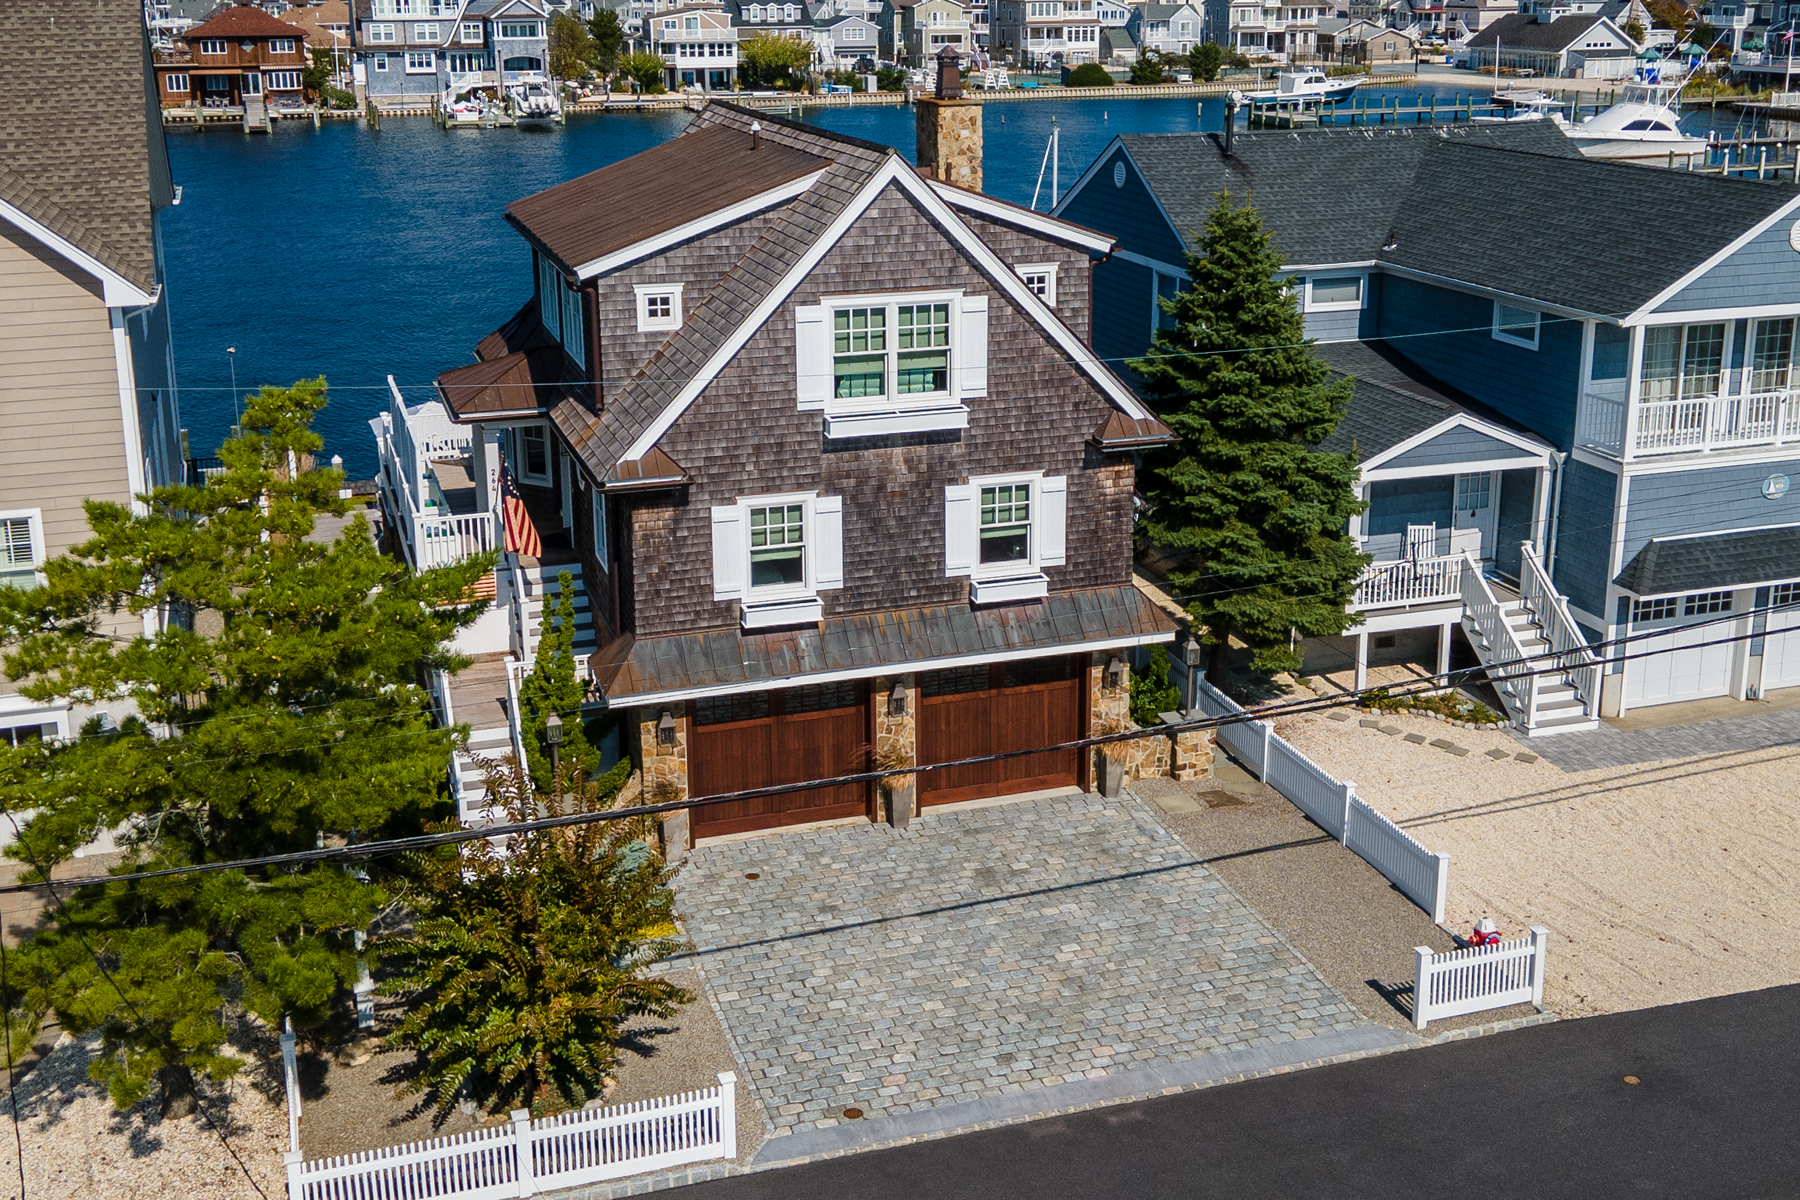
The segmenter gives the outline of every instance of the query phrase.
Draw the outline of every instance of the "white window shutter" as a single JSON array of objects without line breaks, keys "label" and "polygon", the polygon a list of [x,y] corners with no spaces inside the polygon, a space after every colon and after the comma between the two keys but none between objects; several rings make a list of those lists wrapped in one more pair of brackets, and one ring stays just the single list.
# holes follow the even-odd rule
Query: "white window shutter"
[{"label": "white window shutter", "polygon": [[819,496],[813,503],[814,583],[815,590],[840,589],[843,584],[843,525],[841,496]]},{"label": "white window shutter", "polygon": [[802,411],[823,411],[832,391],[832,348],[828,309],[824,306],[799,306],[795,309],[796,333],[797,408]]},{"label": "white window shutter", "polygon": [[945,488],[945,522],[946,576],[968,575],[973,573],[977,558],[978,528],[977,488],[973,485],[952,485]]},{"label": "white window shutter", "polygon": [[1037,484],[1037,509],[1034,532],[1038,539],[1038,564],[1040,568],[1065,565],[1066,556],[1066,521],[1067,503],[1066,476],[1044,477]]},{"label": "white window shutter", "polygon": [[958,394],[961,399],[985,397],[987,393],[988,353],[988,297],[984,295],[966,295],[961,297],[959,339],[954,348],[954,362],[957,368]]},{"label": "white window shutter", "polygon": [[715,600],[739,599],[744,594],[747,559],[743,534],[743,521],[741,509],[736,505],[711,507],[712,521],[714,596]]}]

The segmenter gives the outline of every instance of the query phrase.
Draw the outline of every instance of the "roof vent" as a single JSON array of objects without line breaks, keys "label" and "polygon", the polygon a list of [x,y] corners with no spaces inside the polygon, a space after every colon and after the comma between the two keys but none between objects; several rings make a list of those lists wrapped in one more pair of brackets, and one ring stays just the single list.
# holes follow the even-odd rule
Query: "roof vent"
[{"label": "roof vent", "polygon": [[759,122],[753,121],[750,127],[751,139],[751,149],[754,151],[759,148],[761,127]]}]

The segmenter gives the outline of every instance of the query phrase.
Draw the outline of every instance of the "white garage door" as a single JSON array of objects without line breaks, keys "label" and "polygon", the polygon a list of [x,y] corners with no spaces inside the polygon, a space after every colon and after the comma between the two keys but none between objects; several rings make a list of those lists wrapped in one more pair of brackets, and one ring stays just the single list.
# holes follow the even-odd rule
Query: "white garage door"
[{"label": "white garage door", "polygon": [[1731,638],[1736,624],[1716,619],[1732,612],[1732,592],[1713,592],[1637,603],[1632,624],[1632,634],[1656,634],[1630,643],[1625,692],[1627,706],[1644,706],[1730,695],[1734,643],[1704,645]]},{"label": "white garage door", "polygon": [[[1764,648],[1762,686],[1765,691],[1777,688],[1800,685],[1800,608],[1790,608],[1785,611],[1771,611],[1768,615]],[[1790,584],[1771,588],[1770,606],[1777,610],[1800,601],[1800,587]]]}]

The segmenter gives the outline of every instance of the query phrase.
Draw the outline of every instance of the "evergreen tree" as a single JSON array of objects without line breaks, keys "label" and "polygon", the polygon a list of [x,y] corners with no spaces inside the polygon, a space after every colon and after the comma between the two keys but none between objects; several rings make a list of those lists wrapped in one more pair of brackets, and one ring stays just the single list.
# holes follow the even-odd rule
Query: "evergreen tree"
[{"label": "evergreen tree", "polygon": [[1191,555],[1192,567],[1170,573],[1170,581],[1210,643],[1214,679],[1223,678],[1232,634],[1253,648],[1253,669],[1268,672],[1299,669],[1293,637],[1339,635],[1357,620],[1345,609],[1366,561],[1347,535],[1347,519],[1361,508],[1352,491],[1357,467],[1349,456],[1312,449],[1337,427],[1354,388],[1350,380],[1331,382],[1329,367],[1311,351],[1295,295],[1287,282],[1276,277],[1283,261],[1255,209],[1222,193],[1208,220],[1199,252],[1188,255],[1189,287],[1161,304],[1174,326],[1155,332],[1148,356],[1132,363],[1160,416],[1182,440],[1147,457],[1139,485],[1153,507],[1143,526],[1152,543]]},{"label": "evergreen tree", "polygon": [[[241,421],[244,433],[219,449],[224,470],[199,487],[165,487],[143,498],[144,510],[90,500],[85,508],[94,536],[45,566],[46,585],[35,590],[0,589],[0,663],[27,696],[44,702],[109,700],[137,712],[105,732],[96,720],[72,743],[0,752],[0,804],[8,813],[35,813],[7,853],[42,874],[104,830],[123,830],[126,872],[246,858],[416,830],[437,809],[454,731],[433,728],[420,668],[457,665],[442,645],[480,611],[459,601],[491,563],[483,559],[414,575],[378,551],[360,515],[329,540],[312,538],[317,516],[346,514],[339,471],[303,469],[322,444],[310,424],[327,399],[323,378],[253,396]],[[221,1077],[236,1068],[223,1043],[226,998],[273,1024],[285,1016],[316,1031],[347,1010],[339,1001],[356,976],[354,937],[387,899],[381,886],[334,864],[88,885],[57,909],[11,967],[12,1002],[24,1017],[22,1037],[52,1009],[71,1033],[101,1032],[106,1050],[92,1070],[124,1107],[159,1082],[165,1113],[192,1111],[194,1071]]]},{"label": "evergreen tree", "polygon": [[596,72],[604,79],[618,69],[625,37],[625,32],[619,21],[617,12],[611,8],[599,7],[588,22],[588,30],[591,41],[591,62]]},{"label": "evergreen tree", "polygon": [[587,740],[581,717],[583,689],[575,674],[575,621],[572,574],[565,571],[558,575],[559,594],[554,606],[546,604],[533,671],[520,684],[521,733],[532,779],[539,790],[550,791],[552,784],[550,761],[544,734],[549,716],[555,712],[563,722],[563,738],[558,755],[574,777],[583,778],[598,764],[598,753]]},{"label": "evergreen tree", "polygon": [[[693,995],[646,970],[681,949],[671,919],[670,871],[637,837],[636,823],[610,821],[510,836],[503,852],[484,840],[465,842],[413,860],[419,882],[409,900],[418,915],[410,931],[379,940],[370,947],[399,972],[391,990],[404,1001],[406,1015],[387,1043],[416,1053],[419,1070],[405,1090],[424,1096],[441,1117],[464,1096],[494,1113],[524,1106],[541,1115],[576,1107],[599,1095],[616,1071],[625,1024],[638,1015],[667,1019]],[[534,818],[545,798],[534,794],[528,776],[509,761],[489,772],[489,800],[515,822]],[[566,811],[593,812],[607,808],[631,771],[627,761],[595,783],[564,773],[553,785]]]}]

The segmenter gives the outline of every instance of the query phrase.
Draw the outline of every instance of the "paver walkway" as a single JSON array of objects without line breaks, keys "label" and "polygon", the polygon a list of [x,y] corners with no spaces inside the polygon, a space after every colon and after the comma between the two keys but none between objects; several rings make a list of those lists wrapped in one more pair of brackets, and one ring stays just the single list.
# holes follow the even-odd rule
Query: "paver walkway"
[{"label": "paver walkway", "polygon": [[1369,1023],[1208,870],[1138,800],[1074,795],[929,814],[902,834],[882,825],[843,826],[722,844],[697,850],[677,879],[678,907],[712,998],[776,1134],[830,1127],[853,1107],[872,1119],[1104,1076],[1108,1073],[1350,1031]]},{"label": "paver walkway", "polygon": [[1800,742],[1800,709],[1759,713],[1753,710],[1743,715],[1685,725],[1624,731],[1603,722],[1597,730],[1517,740],[1558,767],[1571,771],[1613,768],[1654,761],[1766,749]]}]

